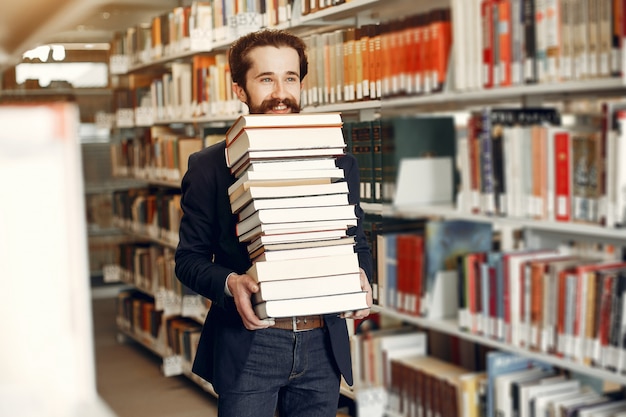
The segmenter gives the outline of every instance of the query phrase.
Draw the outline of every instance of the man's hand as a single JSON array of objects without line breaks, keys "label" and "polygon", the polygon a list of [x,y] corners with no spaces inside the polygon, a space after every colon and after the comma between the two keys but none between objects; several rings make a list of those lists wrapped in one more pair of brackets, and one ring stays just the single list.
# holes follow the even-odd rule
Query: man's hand
[{"label": "man's hand", "polygon": [[246,274],[240,275],[236,274],[232,274],[228,279],[227,285],[229,290],[233,296],[236,307],[246,329],[251,330],[255,330],[267,328],[275,323],[272,319],[262,320],[256,315],[252,307],[251,298],[252,294],[259,291],[258,283],[252,277]]},{"label": "man's hand", "polygon": [[[364,270],[360,268],[360,276],[361,288],[363,291],[367,291],[367,303],[369,307],[371,307],[373,303],[373,299],[372,290],[371,286]],[[370,308],[365,309],[364,309],[351,312],[344,313],[340,316],[344,318],[362,319],[367,317],[370,313]]]}]

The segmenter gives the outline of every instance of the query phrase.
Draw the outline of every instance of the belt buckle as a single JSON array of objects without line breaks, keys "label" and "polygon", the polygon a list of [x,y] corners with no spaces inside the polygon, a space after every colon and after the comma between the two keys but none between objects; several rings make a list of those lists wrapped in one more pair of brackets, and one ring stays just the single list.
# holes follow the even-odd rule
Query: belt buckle
[{"label": "belt buckle", "polygon": [[[292,316],[292,328],[293,332],[300,332],[308,330],[307,328],[299,329],[297,328],[299,320],[297,316]],[[306,318],[303,318],[304,322],[305,325],[306,323]]]}]

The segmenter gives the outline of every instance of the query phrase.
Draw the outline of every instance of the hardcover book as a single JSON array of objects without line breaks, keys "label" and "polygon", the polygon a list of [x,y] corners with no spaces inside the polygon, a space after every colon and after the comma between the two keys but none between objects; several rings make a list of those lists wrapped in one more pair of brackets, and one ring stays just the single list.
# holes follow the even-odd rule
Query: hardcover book
[{"label": "hardcover book", "polygon": [[343,123],[340,113],[331,113],[293,113],[281,115],[267,114],[250,114],[239,116],[226,133],[226,142],[228,146],[243,130],[249,130],[257,128],[272,128],[295,127],[341,127]]},{"label": "hardcover book", "polygon": [[296,127],[282,127],[278,128],[262,128],[246,130],[242,131],[233,141],[227,144],[226,151],[227,163],[229,167],[236,163],[240,159],[244,157],[247,152],[265,150],[263,151],[282,150],[300,150],[326,148],[338,148],[345,147],[345,144],[342,131],[340,127],[318,127],[314,128]]},{"label": "hardcover book", "polygon": [[294,316],[337,313],[365,309],[369,308],[367,302],[367,292],[356,292],[352,293],[347,293],[323,296],[264,301],[253,306],[258,317],[262,319],[272,317],[276,318]]}]

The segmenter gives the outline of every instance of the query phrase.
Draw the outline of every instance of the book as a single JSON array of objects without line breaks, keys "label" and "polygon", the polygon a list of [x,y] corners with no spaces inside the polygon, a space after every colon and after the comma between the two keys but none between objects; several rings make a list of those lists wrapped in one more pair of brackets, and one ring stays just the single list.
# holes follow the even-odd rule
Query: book
[{"label": "book", "polygon": [[226,133],[226,145],[230,144],[240,133],[242,130],[258,128],[304,127],[323,126],[327,127],[334,126],[342,126],[342,120],[341,113],[327,112],[329,113],[293,113],[281,115],[269,114],[249,114],[239,116],[231,126]]},{"label": "book", "polygon": [[229,198],[232,202],[245,193],[250,186],[254,185],[262,187],[275,187],[273,188],[290,186],[319,185],[330,184],[333,182],[331,178],[327,177],[320,177],[308,178],[285,179],[280,179],[258,180],[242,182],[238,183],[236,187],[231,187],[229,193]]},{"label": "book", "polygon": [[333,295],[347,293],[361,292],[360,273],[346,273],[348,274],[322,276],[290,280],[269,281],[259,283],[259,291],[253,294],[253,299],[254,303],[259,303],[264,301],[290,299]]},{"label": "book", "polygon": [[316,258],[295,259],[276,261],[260,261],[253,264],[246,273],[252,277],[258,282],[304,278],[351,273],[359,273],[359,267],[357,254],[353,254],[335,255],[326,257],[323,262]]},{"label": "book", "polygon": [[296,150],[300,150],[326,148],[340,148],[345,147],[345,144],[342,131],[340,127],[313,127],[309,128],[299,127],[282,127],[280,128],[261,128],[246,130],[242,131],[234,140],[227,144],[226,149],[226,159],[229,167],[245,156],[248,151]]},{"label": "book", "polygon": [[346,236],[346,232],[342,229],[336,230],[325,230],[297,233],[290,233],[271,235],[262,235],[257,237],[248,243],[247,247],[249,254],[261,247],[265,247],[266,250],[280,250],[329,245],[355,244],[355,240],[354,236]]},{"label": "book", "polygon": [[230,166],[231,173],[236,176],[243,172],[253,162],[284,160],[320,157],[337,157],[345,154],[345,146],[341,146],[328,148],[319,148],[313,149],[309,148],[299,149],[287,149],[265,150],[249,150],[236,162]]},{"label": "book", "polygon": [[239,211],[234,212],[239,214],[239,219],[242,220],[248,217],[258,210],[268,209],[291,208],[296,208],[318,206],[344,206],[349,204],[347,194],[333,194],[310,196],[287,197],[279,198],[255,199],[251,201]]},{"label": "book", "polygon": [[[532,367],[541,366],[541,364],[528,357],[509,352],[497,351],[492,351],[487,353],[487,364],[486,368],[487,378],[487,416],[496,416],[496,405],[495,401],[496,389],[496,378],[501,375],[524,370]],[[546,368],[545,364],[543,367]]]},{"label": "book", "polygon": [[265,209],[258,210],[248,217],[238,222],[236,226],[237,237],[261,224],[280,223],[290,223],[299,222],[303,223],[316,221],[333,220],[338,220],[343,219],[348,221],[346,226],[356,220],[355,210],[353,205],[345,205],[341,206],[323,206]]},{"label": "book", "polygon": [[356,218],[352,220],[341,219],[341,220],[309,221],[290,223],[281,223],[261,224],[242,234],[238,237],[240,242],[248,242],[262,235],[278,235],[296,233],[305,233],[318,231],[341,230],[346,230],[350,226],[356,226],[357,222]]},{"label": "book", "polygon": [[265,171],[274,171],[320,169],[331,169],[336,167],[334,157],[326,156],[320,157],[266,160],[252,160],[246,158],[245,163],[239,164],[231,168],[231,173],[237,177],[241,176],[246,171],[252,171],[256,172]]},{"label": "book", "polygon": [[513,409],[512,384],[519,383],[539,378],[545,375],[547,372],[540,368],[532,367],[530,368],[502,374],[498,376],[494,379],[495,399],[494,406],[495,415],[505,417],[510,417],[514,416]]},{"label": "book", "polygon": [[334,167],[329,169],[309,170],[277,171],[247,171],[232,184],[228,189],[229,196],[238,192],[238,190],[251,186],[256,181],[270,182],[275,181],[278,186],[282,185],[285,181],[287,186],[289,180],[300,180],[321,179],[324,183],[331,182],[331,179],[340,179],[344,178],[344,173],[342,169]]},{"label": "book", "polygon": [[318,246],[301,248],[277,250],[269,250],[264,246],[250,253],[250,257],[253,262],[264,261],[270,261],[307,258],[316,258],[333,255],[346,254],[354,253],[353,246],[343,245],[332,246],[328,245],[326,246]]},{"label": "book", "polygon": [[323,314],[339,313],[360,310],[369,308],[367,301],[367,292],[361,292],[347,293],[323,296],[264,301],[254,305],[254,309],[258,317],[262,319],[273,317],[276,318],[293,316]]},{"label": "book", "polygon": [[296,197],[348,193],[348,186],[346,181],[333,182],[335,183],[321,184],[288,185],[276,187],[259,186],[255,184],[251,185],[237,197],[230,196],[231,208],[234,214],[251,201],[258,199],[277,198]]}]

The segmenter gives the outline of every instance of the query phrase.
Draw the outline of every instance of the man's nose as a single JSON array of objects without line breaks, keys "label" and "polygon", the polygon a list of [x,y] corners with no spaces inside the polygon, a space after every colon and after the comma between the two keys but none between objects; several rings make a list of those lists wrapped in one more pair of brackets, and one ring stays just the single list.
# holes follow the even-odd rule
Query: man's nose
[{"label": "man's nose", "polygon": [[278,81],[274,84],[274,88],[272,92],[272,97],[275,98],[282,99],[286,97],[286,89],[284,84],[282,81]]}]

